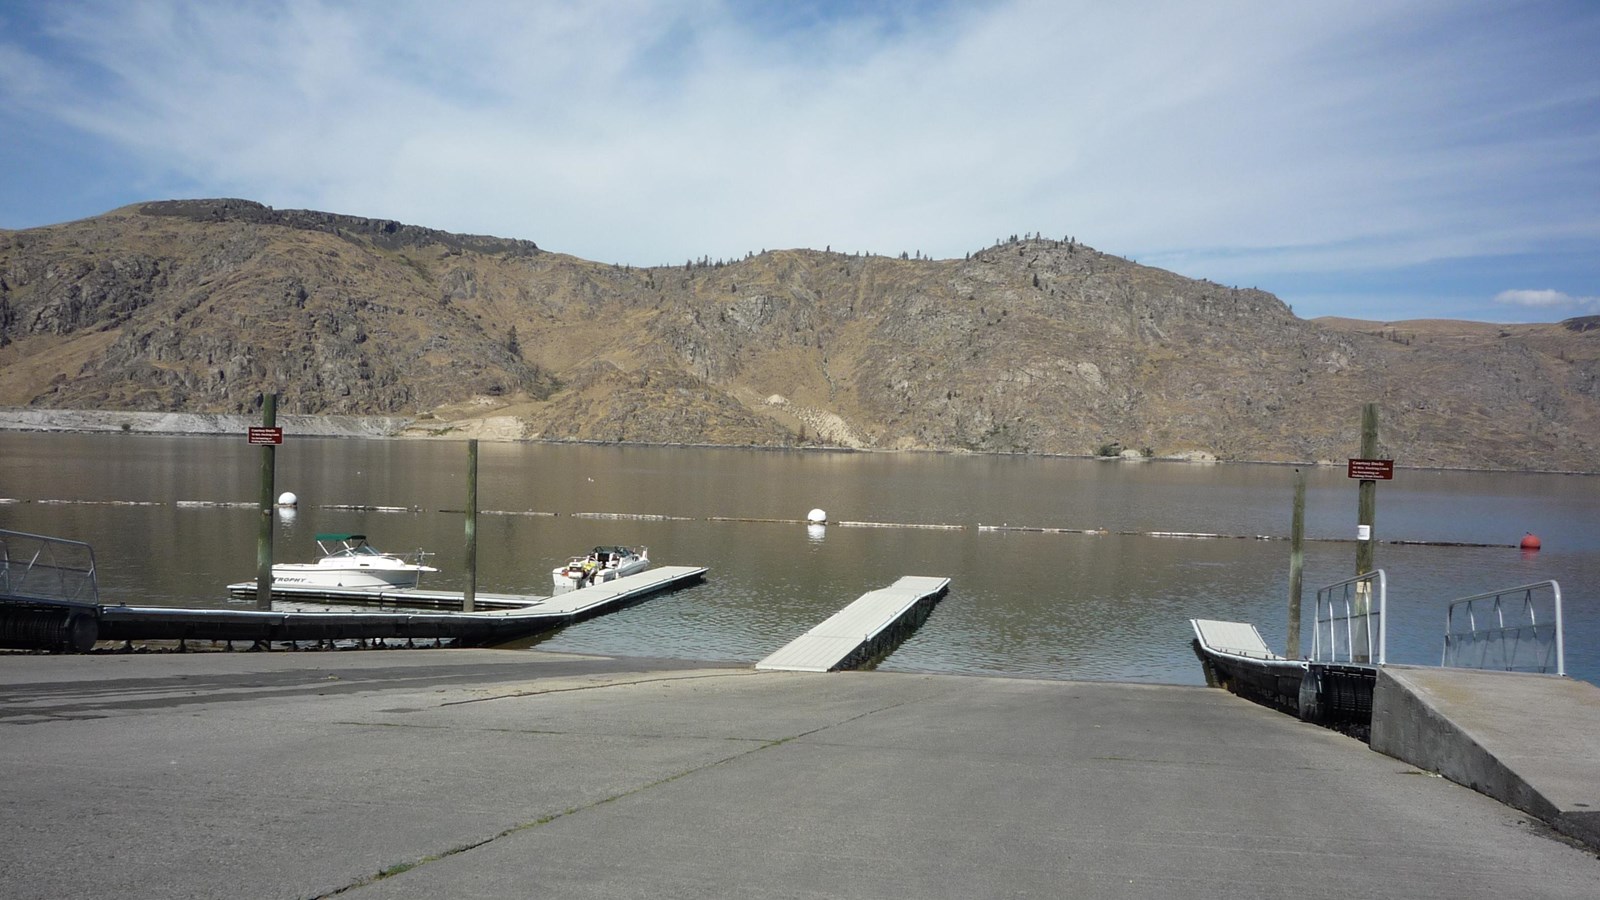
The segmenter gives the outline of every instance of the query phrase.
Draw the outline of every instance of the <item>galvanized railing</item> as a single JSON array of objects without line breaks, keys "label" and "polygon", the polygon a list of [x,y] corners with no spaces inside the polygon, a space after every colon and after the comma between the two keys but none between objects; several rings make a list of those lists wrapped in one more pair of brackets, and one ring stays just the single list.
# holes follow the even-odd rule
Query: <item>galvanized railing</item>
[{"label": "galvanized railing", "polygon": [[1546,673],[1564,675],[1564,638],[1560,586],[1553,580],[1458,599],[1449,605],[1441,666]]},{"label": "galvanized railing", "polygon": [[1315,662],[1383,665],[1386,658],[1386,577],[1384,571],[1380,569],[1325,586],[1317,591],[1313,647],[1310,659]]},{"label": "galvanized railing", "polygon": [[93,551],[88,543],[0,529],[0,596],[73,605],[97,605],[99,601]]}]

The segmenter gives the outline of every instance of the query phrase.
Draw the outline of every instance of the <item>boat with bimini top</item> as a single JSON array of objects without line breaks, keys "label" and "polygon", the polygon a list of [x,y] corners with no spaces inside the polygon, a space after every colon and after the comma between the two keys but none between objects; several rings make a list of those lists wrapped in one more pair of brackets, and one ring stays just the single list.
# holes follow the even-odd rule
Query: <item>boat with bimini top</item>
[{"label": "boat with bimini top", "polygon": [[397,554],[385,553],[372,546],[364,534],[318,533],[315,538],[322,555],[316,562],[274,564],[271,569],[274,587],[334,588],[355,589],[385,589],[417,587],[422,574],[437,572],[437,568],[425,565],[422,561],[428,554],[419,550],[408,559]]}]

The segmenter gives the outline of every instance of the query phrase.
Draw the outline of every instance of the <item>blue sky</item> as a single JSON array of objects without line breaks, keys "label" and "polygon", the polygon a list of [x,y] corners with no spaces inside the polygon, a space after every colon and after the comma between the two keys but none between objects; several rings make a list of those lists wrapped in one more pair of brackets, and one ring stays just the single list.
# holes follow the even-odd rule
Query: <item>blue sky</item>
[{"label": "blue sky", "polygon": [[1192,2],[735,2],[731,0],[524,2],[323,2],[303,0],[0,3],[0,228],[35,228],[154,198],[228,196],[537,241],[544,248],[605,262],[651,265],[788,247],[958,257],[1012,234],[1043,232],[1199,278],[1274,291],[1303,316],[1551,321],[1600,310],[1600,2]]}]

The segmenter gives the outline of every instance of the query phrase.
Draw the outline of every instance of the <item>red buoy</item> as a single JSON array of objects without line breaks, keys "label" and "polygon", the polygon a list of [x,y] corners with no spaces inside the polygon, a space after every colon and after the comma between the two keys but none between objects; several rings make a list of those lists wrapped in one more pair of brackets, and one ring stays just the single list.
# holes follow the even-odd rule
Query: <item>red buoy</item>
[{"label": "red buoy", "polygon": [[1520,546],[1522,550],[1529,551],[1538,551],[1541,547],[1541,543],[1540,538],[1530,532],[1527,532],[1521,542]]}]

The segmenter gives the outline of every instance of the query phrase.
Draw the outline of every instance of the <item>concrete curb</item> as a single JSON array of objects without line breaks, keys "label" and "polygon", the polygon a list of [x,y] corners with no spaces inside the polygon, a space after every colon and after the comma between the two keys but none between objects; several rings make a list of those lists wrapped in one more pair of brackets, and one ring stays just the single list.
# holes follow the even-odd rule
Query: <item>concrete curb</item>
[{"label": "concrete curb", "polygon": [[1440,775],[1532,815],[1593,848],[1600,849],[1600,760],[1594,749],[1600,746],[1600,687],[1567,678],[1533,674],[1391,666],[1380,669],[1374,693],[1370,746],[1375,750]]}]

